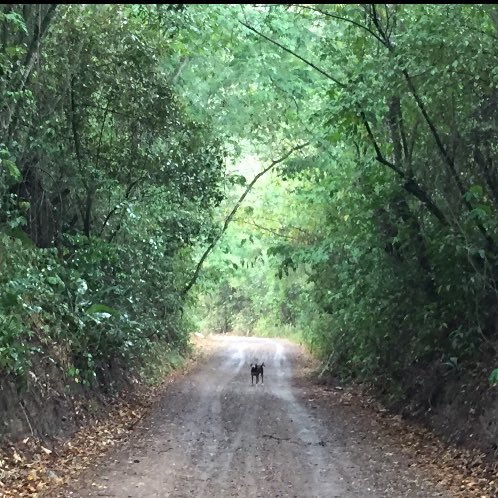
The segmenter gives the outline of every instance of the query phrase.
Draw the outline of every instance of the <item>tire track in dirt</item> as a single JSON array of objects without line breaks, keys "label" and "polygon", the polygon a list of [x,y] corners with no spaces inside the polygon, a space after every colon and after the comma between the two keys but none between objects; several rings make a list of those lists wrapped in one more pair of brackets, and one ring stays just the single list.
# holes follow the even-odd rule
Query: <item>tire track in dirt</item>
[{"label": "tire track in dirt", "polygon": [[[109,455],[109,461],[57,495],[65,497],[117,497],[121,498],[184,497],[276,497],[325,498],[394,497],[427,498],[446,495],[434,489],[411,469],[400,475],[392,475],[388,457],[372,452],[366,440],[359,449],[350,433],[350,426],[339,419],[329,419],[325,406],[317,407],[306,402],[306,387],[295,385],[294,378],[299,362],[299,348],[283,340],[231,337],[219,337],[214,340],[218,347],[190,373],[169,386],[149,417],[143,420],[130,440]],[[249,364],[256,359],[265,362],[265,383],[251,386]],[[375,462],[370,467],[365,460]]]}]

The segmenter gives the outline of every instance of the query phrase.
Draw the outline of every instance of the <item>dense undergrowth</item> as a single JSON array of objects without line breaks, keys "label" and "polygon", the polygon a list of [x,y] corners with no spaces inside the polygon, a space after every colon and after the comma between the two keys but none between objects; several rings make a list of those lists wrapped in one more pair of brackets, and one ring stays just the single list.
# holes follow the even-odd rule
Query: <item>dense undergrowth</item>
[{"label": "dense undergrowth", "polygon": [[212,208],[221,201],[225,180],[222,145],[208,127],[191,119],[171,87],[175,66],[167,59],[172,50],[164,41],[177,27],[176,10],[140,6],[60,6],[52,5],[9,5],[2,7],[1,22],[2,41],[0,90],[4,104],[0,134],[1,173],[0,286],[0,369],[3,375],[13,376],[20,386],[26,383],[32,363],[50,362],[69,380],[94,387],[113,361],[143,371],[159,350],[186,352],[190,327],[182,311],[185,298],[181,292],[194,266],[192,247],[211,233]]}]

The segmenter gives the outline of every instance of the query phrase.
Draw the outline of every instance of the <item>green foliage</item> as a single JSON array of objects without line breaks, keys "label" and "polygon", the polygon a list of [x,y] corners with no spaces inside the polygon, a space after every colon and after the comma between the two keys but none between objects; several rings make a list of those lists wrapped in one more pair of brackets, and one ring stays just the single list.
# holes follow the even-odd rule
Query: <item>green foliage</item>
[{"label": "green foliage", "polygon": [[213,211],[225,195],[224,146],[208,124],[188,115],[183,101],[174,90],[165,61],[175,56],[166,40],[181,24],[178,13],[149,6],[124,5],[22,6],[8,4],[1,9],[0,90],[3,100],[0,131],[0,276],[0,373],[24,377],[34,362],[51,361],[68,378],[88,386],[104,381],[106,373],[116,363],[144,371],[143,363],[158,350],[186,352],[190,327],[181,312],[186,300],[181,291],[195,264],[193,248],[211,235]]},{"label": "green foliage", "polygon": [[[498,209],[496,103],[498,84],[494,62],[497,8],[480,5],[337,5],[273,6],[224,10],[230,27],[224,32],[216,12],[204,20],[224,43],[224,57],[217,59],[230,68],[217,71],[215,95],[205,109],[216,109],[223,117],[236,115],[233,132],[255,144],[252,150],[260,151],[263,143],[271,151],[282,137],[310,141],[315,151],[307,157],[286,161],[272,181],[256,188],[263,201],[250,198],[251,210],[241,211],[237,224],[225,237],[225,250],[212,255],[203,292],[205,322],[216,329],[264,333],[276,327],[284,333],[286,325],[278,310],[290,304],[292,325],[324,359],[333,373],[371,382],[400,397],[417,390],[417,375],[435,365],[447,372],[470,372],[497,355]],[[266,256],[253,264],[248,251],[261,250]],[[251,133],[244,127],[247,119],[255,120]],[[250,91],[257,78],[256,97]],[[267,123],[271,131],[259,135]],[[194,19],[205,11],[194,9]],[[241,104],[251,112],[241,114]],[[298,292],[290,297],[288,292],[297,287]],[[433,382],[444,383],[444,375]]]},{"label": "green foliage", "polygon": [[491,373],[489,377],[489,383],[494,386],[495,385],[498,383],[498,369],[494,369]]},{"label": "green foliage", "polygon": [[[435,364],[445,372],[468,372],[495,359],[497,346],[498,220],[497,128],[496,7],[485,5],[189,5],[178,8],[148,5],[7,5],[1,8],[0,95],[4,104],[0,112],[0,367],[3,373],[23,376],[38,356],[49,356],[70,377],[91,386],[114,360],[143,368],[143,360],[161,349],[164,358],[186,350],[192,324],[184,306],[191,305],[203,327],[214,331],[269,335],[283,333],[304,339],[324,359],[332,372],[384,386],[398,398],[415,389],[415,374]],[[297,144],[309,143],[305,154],[289,156],[258,182],[226,232],[221,229],[236,200],[259,171]],[[196,263],[210,245],[216,246],[200,273],[196,295],[185,296],[182,289],[198,276]]]}]

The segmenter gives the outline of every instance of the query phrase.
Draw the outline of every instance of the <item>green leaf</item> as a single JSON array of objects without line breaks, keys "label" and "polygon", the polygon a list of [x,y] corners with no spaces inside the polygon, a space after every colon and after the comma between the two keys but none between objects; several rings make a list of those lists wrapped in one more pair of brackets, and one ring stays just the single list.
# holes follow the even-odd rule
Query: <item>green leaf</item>
[{"label": "green leaf", "polygon": [[1,159],[0,162],[0,166],[2,166],[7,172],[14,181],[19,181],[21,178],[21,174],[17,166],[12,160],[6,159]]},{"label": "green leaf", "polygon": [[106,313],[107,313],[114,316],[119,316],[120,314],[121,313],[117,310],[113,308],[103,304],[92,304],[86,311],[87,314]]},{"label": "green leaf", "polygon": [[52,285],[56,285],[63,284],[62,280],[58,277],[60,276],[49,276],[47,279],[48,283]]},{"label": "green leaf", "polygon": [[494,385],[498,384],[498,368],[492,371],[489,377],[489,383],[494,386]]}]

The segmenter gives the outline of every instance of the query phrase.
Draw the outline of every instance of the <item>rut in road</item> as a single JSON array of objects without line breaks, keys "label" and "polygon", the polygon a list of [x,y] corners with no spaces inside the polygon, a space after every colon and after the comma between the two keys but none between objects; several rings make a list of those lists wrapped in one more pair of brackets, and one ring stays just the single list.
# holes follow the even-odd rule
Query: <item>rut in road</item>
[{"label": "rut in road", "polygon": [[[334,418],[328,407],[306,407],[304,387],[293,386],[293,375],[298,362],[300,348],[283,340],[231,337],[218,337],[216,353],[198,365],[194,371],[169,387],[149,418],[144,420],[133,437],[120,449],[115,451],[96,474],[87,475],[81,483],[63,491],[57,496],[138,498],[161,497],[347,497],[423,497],[448,496],[425,480],[406,464],[391,461],[391,456],[371,449],[366,441],[360,441],[351,436],[351,426],[343,420]],[[265,361],[265,383],[251,386],[250,365],[254,360]]]}]

